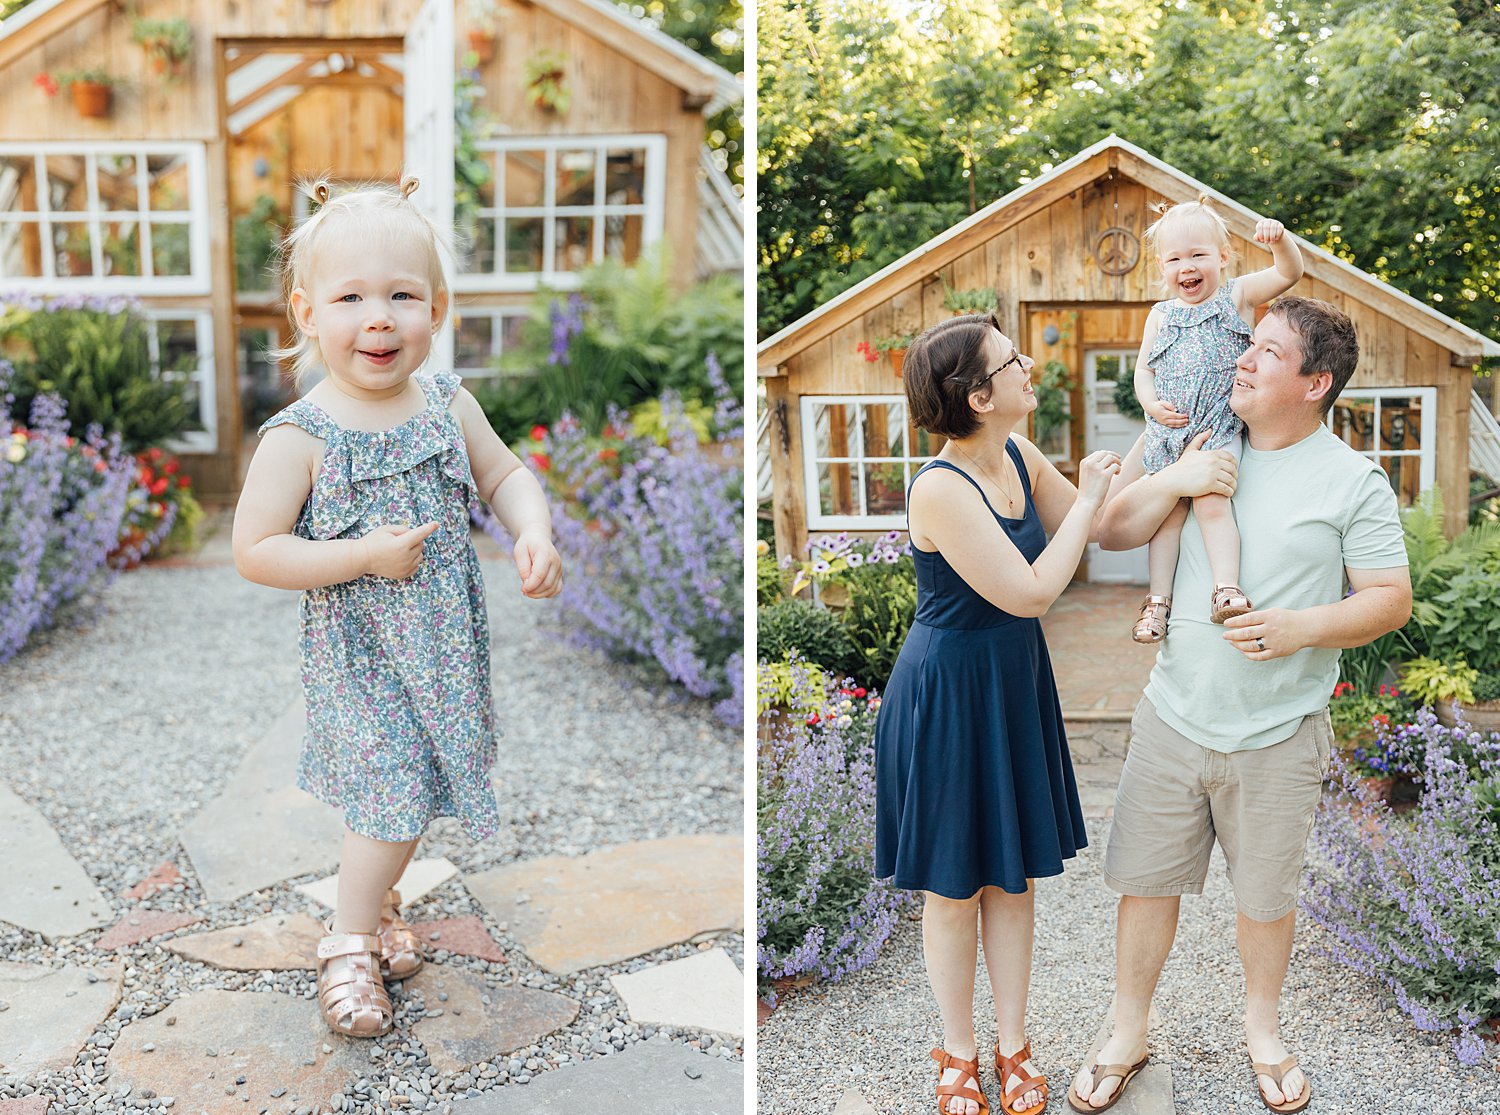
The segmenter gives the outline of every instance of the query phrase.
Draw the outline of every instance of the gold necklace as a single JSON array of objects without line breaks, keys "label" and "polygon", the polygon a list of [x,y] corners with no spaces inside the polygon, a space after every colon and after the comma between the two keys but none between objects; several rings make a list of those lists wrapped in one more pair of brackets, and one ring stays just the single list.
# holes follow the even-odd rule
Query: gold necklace
[{"label": "gold necklace", "polygon": [[1008,511],[1014,511],[1015,500],[1010,494],[1008,486],[1002,483],[981,464],[961,447],[953,442],[955,448],[983,474],[994,483],[1005,497]]}]

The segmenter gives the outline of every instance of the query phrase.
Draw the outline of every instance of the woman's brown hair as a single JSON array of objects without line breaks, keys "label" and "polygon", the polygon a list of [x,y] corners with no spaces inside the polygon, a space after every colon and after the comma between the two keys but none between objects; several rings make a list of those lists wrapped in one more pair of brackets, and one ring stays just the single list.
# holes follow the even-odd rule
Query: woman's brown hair
[{"label": "woman's brown hair", "polygon": [[991,329],[999,330],[999,324],[993,312],[958,316],[927,329],[908,347],[903,366],[903,376],[911,423],[930,432],[949,438],[962,438],[974,434],[980,426],[967,397],[977,389],[987,388],[989,370],[985,356],[985,340]]}]

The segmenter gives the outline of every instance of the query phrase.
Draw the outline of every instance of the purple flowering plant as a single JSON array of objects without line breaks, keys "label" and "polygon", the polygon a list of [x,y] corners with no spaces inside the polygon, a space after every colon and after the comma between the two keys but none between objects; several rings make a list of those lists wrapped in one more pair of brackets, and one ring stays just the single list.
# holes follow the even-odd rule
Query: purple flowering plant
[{"label": "purple flowering plant", "polygon": [[[711,357],[709,373],[715,385],[717,440],[701,444],[678,399],[669,392],[660,399],[666,439],[630,434],[628,414],[615,410],[603,435],[595,435],[567,415],[539,435],[540,451],[530,458],[554,502],[554,531],[567,574],[556,615],[559,624],[577,641],[601,649],[612,657],[647,665],[692,695],[716,701],[715,712],[727,725],[743,724],[743,563],[740,510],[743,486],[740,406]],[[503,528],[485,511],[475,515],[485,532],[503,541]]]},{"label": "purple flowering plant", "polygon": [[1422,748],[1423,794],[1415,812],[1396,815],[1373,797],[1352,765],[1335,756],[1333,769],[1343,793],[1326,796],[1318,811],[1303,909],[1325,930],[1324,949],[1330,956],[1386,987],[1419,1030],[1449,1034],[1456,1055],[1463,1064],[1478,1064],[1485,1056],[1485,1039],[1495,1037],[1500,1026],[1500,735],[1476,732],[1463,723],[1451,729],[1439,723],[1430,708],[1422,708],[1411,724],[1391,729],[1405,738],[1389,745],[1394,750]]},{"label": "purple flowering plant", "polygon": [[879,697],[872,692],[830,682],[813,687],[805,664],[794,655],[789,662],[795,677],[789,715],[778,718],[768,740],[762,742],[757,759],[757,903],[758,979],[762,996],[774,1004],[774,981],[820,978],[835,981],[870,964],[894,930],[902,914],[913,906],[916,896],[873,878],[875,774],[873,736]]},{"label": "purple flowering plant", "polygon": [[11,395],[5,390],[11,374],[10,364],[0,362],[0,485],[0,662],[16,655],[33,632],[55,621],[63,608],[102,588],[113,574],[106,559],[116,545],[134,475],[134,460],[120,449],[118,435],[106,440],[94,426],[81,439],[70,436],[65,404],[54,394],[38,394],[31,402],[27,426],[13,423]]}]

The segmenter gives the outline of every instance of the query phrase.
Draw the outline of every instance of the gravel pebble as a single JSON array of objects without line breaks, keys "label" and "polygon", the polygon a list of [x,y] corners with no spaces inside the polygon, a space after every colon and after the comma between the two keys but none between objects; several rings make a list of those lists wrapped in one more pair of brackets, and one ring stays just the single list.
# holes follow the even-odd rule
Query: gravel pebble
[{"label": "gravel pebble", "polygon": [[[930,1115],[937,1072],[926,1051],[941,1042],[941,1028],[923,966],[921,920],[904,919],[873,965],[841,982],[789,992],[757,1034],[758,1111],[763,1115],[829,1111],[852,1086],[882,1115]],[[1396,1111],[1472,1115],[1500,1115],[1500,1059],[1469,1068],[1458,1063],[1446,1038],[1418,1032],[1379,987],[1319,953],[1323,930],[1302,917],[1282,1002],[1282,1037],[1306,1070],[1314,1088],[1312,1109],[1344,1115],[1382,1115]],[[1160,1023],[1150,1036],[1153,1058],[1168,1060],[1172,1071],[1175,1115],[1264,1115],[1243,1049],[1243,978],[1235,946],[1233,897],[1216,849],[1203,897],[1184,897],[1177,936],[1155,997]],[[1116,895],[1101,881],[1102,855],[1108,822],[1088,822],[1090,844],[1061,876],[1037,882],[1037,939],[1027,1025],[1039,1070],[1051,1077],[1054,1107],[1067,1107],[1062,1092],[1107,1012],[1112,991]],[[981,959],[975,995],[976,1033],[982,1051],[994,1042],[993,1006]],[[985,1089],[999,1111],[992,1066],[984,1072]],[[826,1081],[815,1106],[809,1106],[809,1080]]]},{"label": "gravel pebble", "polygon": [[[288,880],[229,903],[207,903],[176,834],[221,788],[245,752],[298,693],[297,594],[250,585],[229,568],[205,564],[168,568],[148,566],[120,577],[93,612],[39,636],[21,656],[0,666],[0,779],[39,810],[114,907],[110,921],[138,908],[199,914],[204,921],[172,937],[228,928],[274,913],[322,912],[292,887],[313,877]],[[509,563],[485,559],[497,711],[503,731],[497,792],[502,828],[487,843],[475,844],[450,817],[431,825],[416,855],[449,858],[464,874],[551,854],[580,855],[598,847],[682,833],[740,831],[743,817],[741,737],[714,717],[708,702],[692,700],[537,626],[549,605],[519,597]],[[425,1014],[395,984],[396,1028],[370,1049],[370,1071],[405,1087],[409,1110],[434,1108],[428,1097],[475,1094],[594,1056],[629,1019],[609,977],[697,953],[691,942],[561,979],[539,970],[455,878],[406,908],[411,921],[480,915],[507,954],[500,964],[440,952],[439,960],[482,977],[490,984],[552,989],[581,1003],[577,1020],[510,1058],[515,1069],[436,1074],[410,1027]],[[311,972],[230,972],[189,961],[165,950],[161,937],[119,950],[126,964],[121,1006],[94,1031],[73,1068],[0,1083],[0,1099],[39,1091],[69,1097],[68,1110],[113,1111],[105,1055],[131,1017],[147,1018],[192,991],[214,988],[278,992],[313,1001],[316,987]],[[91,933],[47,944],[39,935],[0,922],[0,955],[14,962],[54,965],[96,962]],[[164,859],[175,861],[184,879],[136,905],[120,897]],[[332,1108],[360,1115],[391,1108],[367,1084],[337,1092]],[[744,969],[743,933],[715,940]],[[671,1041],[697,1042],[696,1032],[659,1028]],[[626,1026],[624,1041],[645,1040],[651,1033]],[[155,676],[169,661],[171,684]],[[742,1042],[725,1049],[742,1059]]]}]

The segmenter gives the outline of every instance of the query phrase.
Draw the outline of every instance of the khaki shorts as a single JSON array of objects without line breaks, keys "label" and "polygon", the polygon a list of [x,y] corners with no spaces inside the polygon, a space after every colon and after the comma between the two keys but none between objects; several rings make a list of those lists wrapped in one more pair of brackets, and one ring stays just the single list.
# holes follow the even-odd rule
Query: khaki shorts
[{"label": "khaki shorts", "polygon": [[1121,894],[1148,897],[1202,893],[1215,838],[1223,850],[1238,909],[1253,920],[1274,921],[1295,909],[1305,847],[1329,765],[1333,733],[1326,710],[1306,716],[1290,738],[1268,747],[1234,753],[1215,752],[1191,741],[1163,722],[1148,699],[1141,699],[1132,721],[1132,737],[1117,792],[1104,866],[1106,884]]}]

